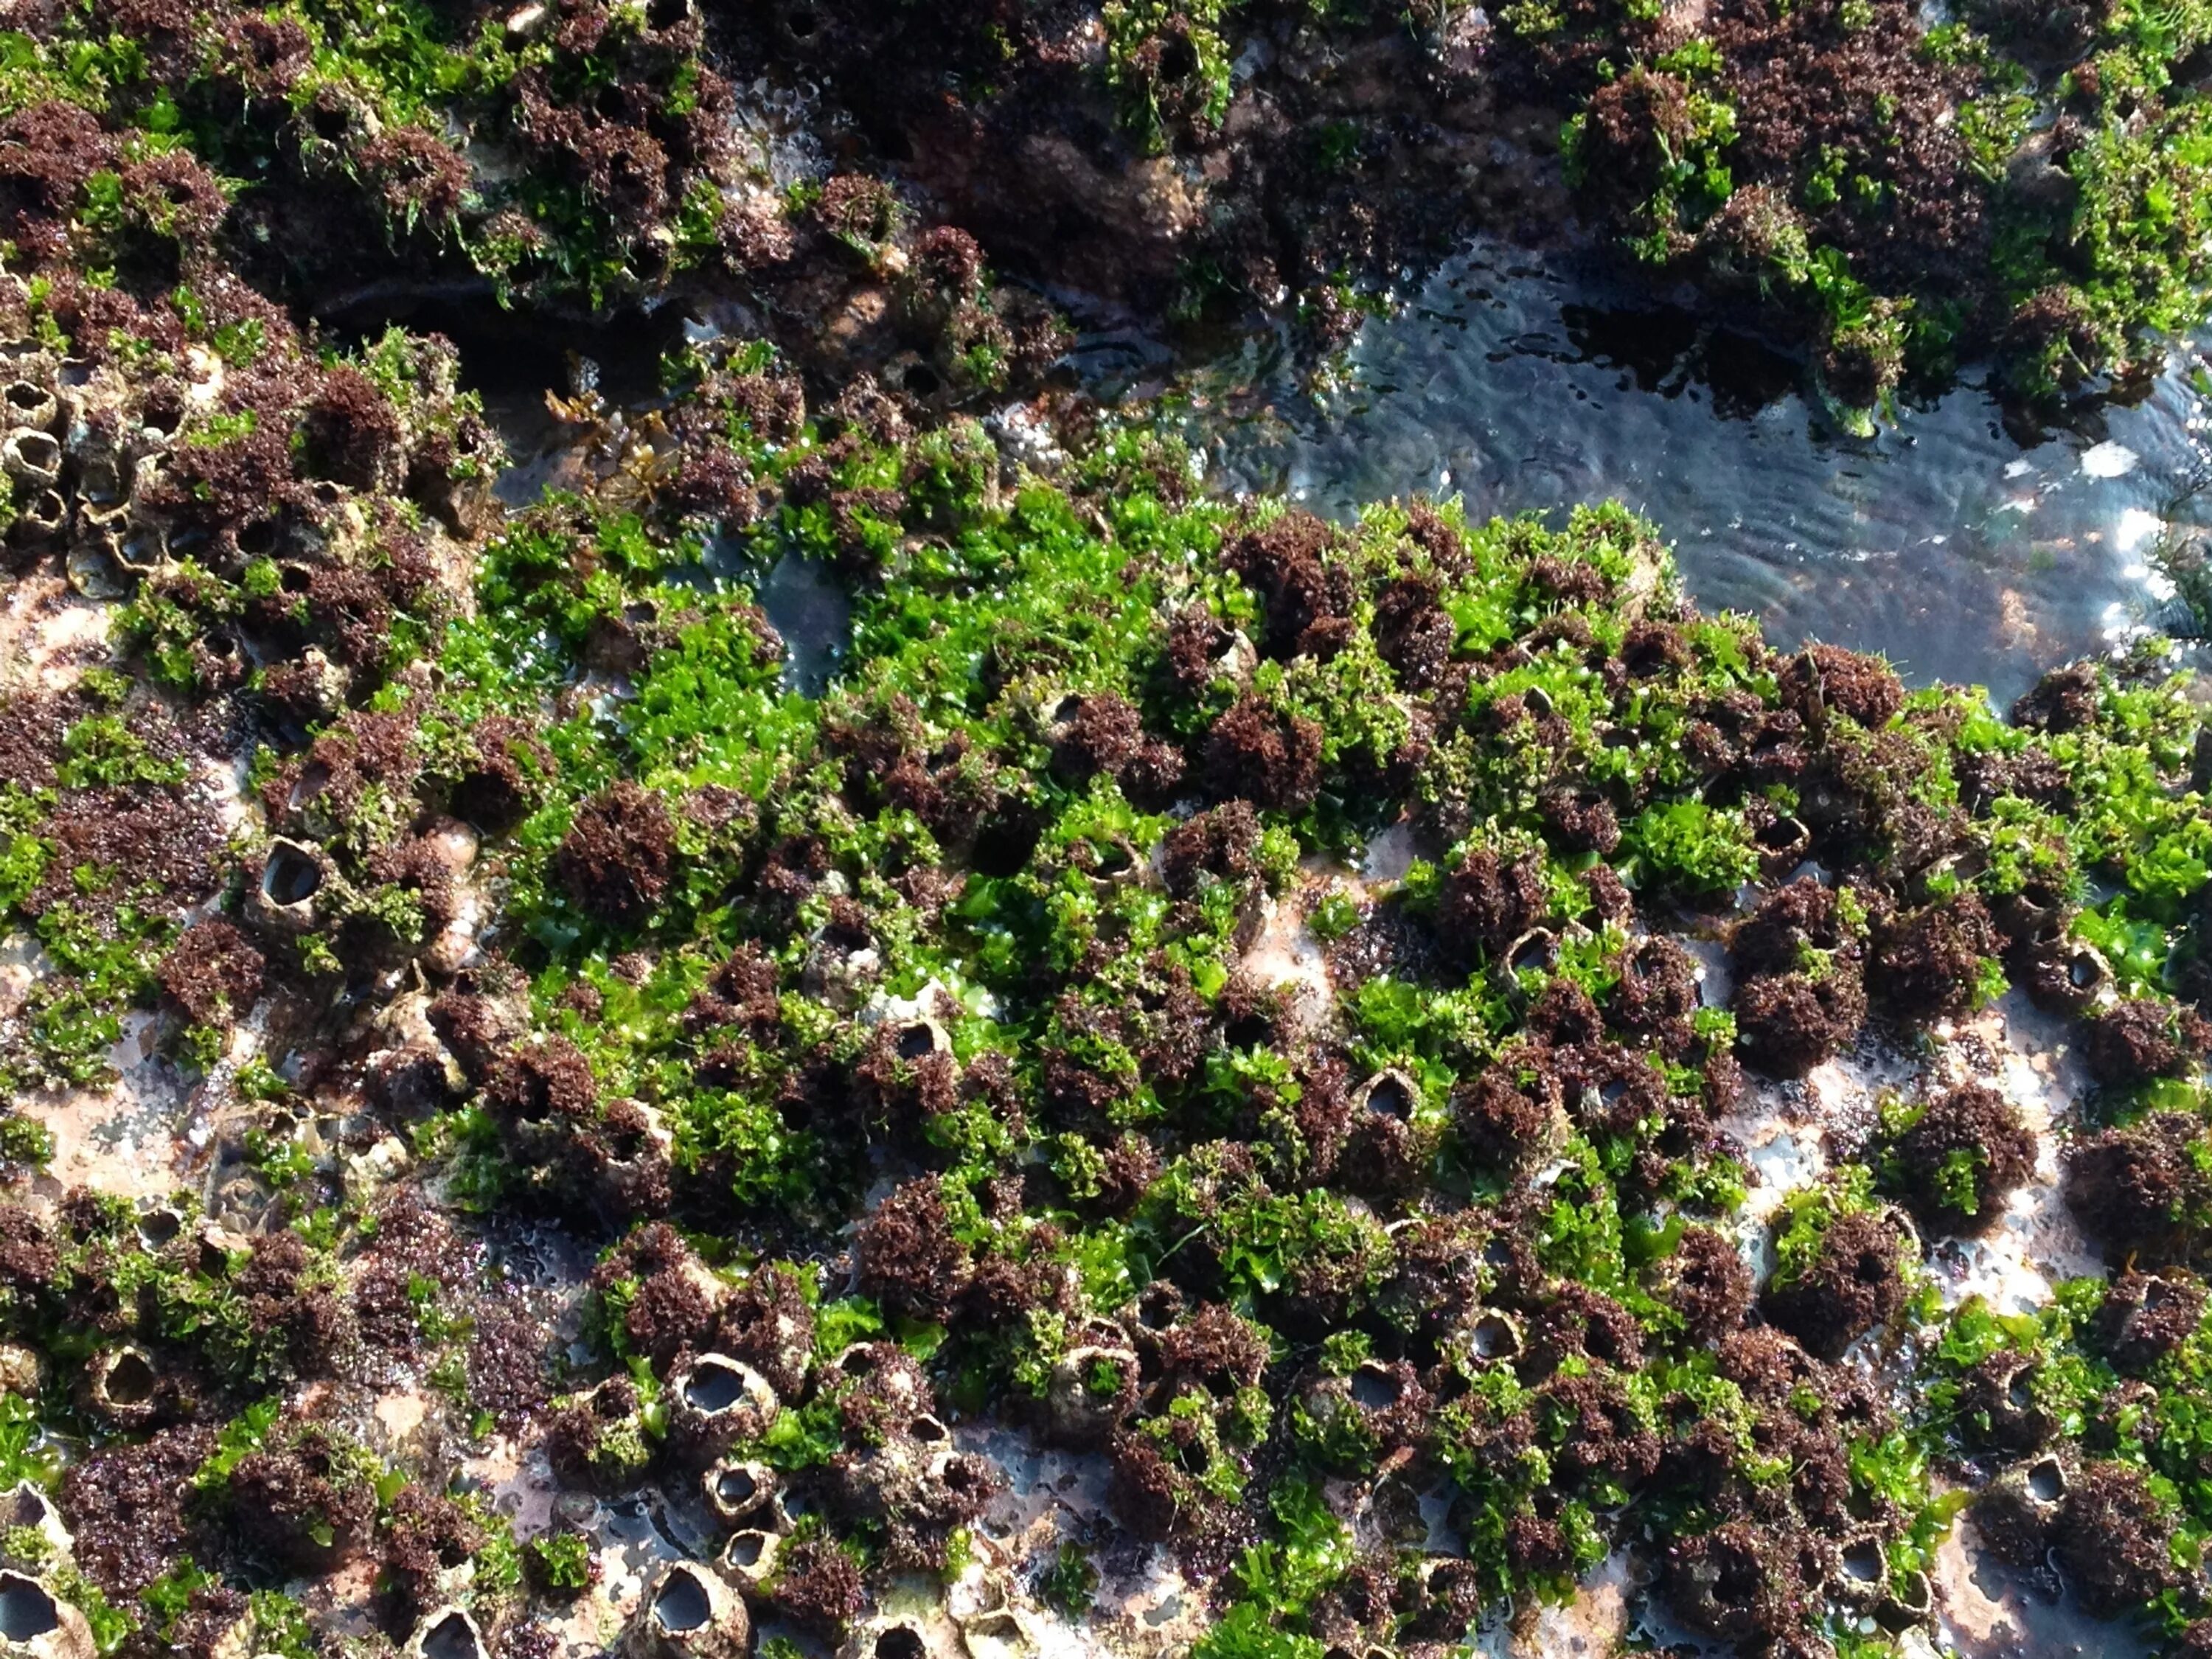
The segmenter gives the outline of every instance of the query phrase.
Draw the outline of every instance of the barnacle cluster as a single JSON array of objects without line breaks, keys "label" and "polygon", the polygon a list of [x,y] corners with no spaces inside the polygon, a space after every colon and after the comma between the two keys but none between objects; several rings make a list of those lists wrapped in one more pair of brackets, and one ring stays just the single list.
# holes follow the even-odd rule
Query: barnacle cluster
[{"label": "barnacle cluster", "polygon": [[[1773,651],[1747,621],[1690,608],[1650,529],[1618,507],[1481,526],[1415,501],[1334,527],[1287,506],[1202,500],[1172,441],[1103,428],[1050,477],[865,380],[818,406],[765,346],[708,343],[671,362],[649,483],[612,467],[499,526],[425,624],[352,651],[314,609],[319,583],[376,561],[276,541],[273,605],[216,561],[187,592],[179,550],[136,580],[108,664],[8,698],[14,906],[86,1019],[143,1013],[225,1147],[198,1196],[26,1198],[6,1209],[6,1334],[24,1346],[24,1421],[62,1413],[90,1437],[57,1488],[71,1546],[41,1569],[135,1644],[214,1650],[246,1620],[332,1629],[252,1583],[274,1571],[312,1610],[372,1565],[368,1615],[396,1642],[554,1652],[592,1608],[635,1607],[635,1644],[877,1641],[915,1573],[954,1582],[964,1625],[1022,1635],[1097,1572],[1157,1547],[1219,1585],[1208,1655],[1448,1645],[1501,1606],[1561,1595],[1616,1547],[1646,1552],[1671,1617],[1745,1652],[1867,1651],[1929,1620],[1934,1550],[1966,1501],[2014,1554],[2056,1557],[2100,1610],[2186,1624],[2199,1613],[2190,1445],[2206,1187],[2202,995],[2208,826],[2195,704],[2155,656],[2059,672],[2003,719],[1969,690],[1908,690],[1881,662],[1824,646]],[[1990,1231],[2038,1170],[2036,1129],[1988,1079],[1930,1076],[1844,1139],[1826,1176],[1761,1201],[1742,1109],[1868,1040],[1971,1022],[2013,984],[2067,1021],[2098,1090],[2063,1154],[2065,1198],[2127,1273],[2066,1287],[2042,1315],[1943,1309],[1926,1261],[1942,1240]],[[520,1449],[577,1502],[653,1489],[701,1518],[699,1553],[640,1582],[562,1510],[518,1543],[482,1469],[491,1448]],[[1069,1550],[1008,1560],[984,1542],[1011,1474],[972,1431],[990,1420],[1103,1468],[1105,1507]],[[852,643],[829,690],[801,696],[755,587],[783,559],[847,573]],[[598,1249],[570,1346],[477,1243],[533,1216]],[[205,825],[171,890],[155,859],[68,840],[77,823]],[[221,625],[246,673],[174,672],[176,641]],[[252,781],[227,836],[186,732]],[[26,1066],[90,1063],[31,1013],[10,1027]],[[104,980],[63,953],[95,928],[131,970]],[[1450,1546],[1425,1546],[1419,1495],[1441,1502]],[[412,1427],[396,1431],[374,1404],[412,1386]],[[319,649],[323,703],[284,689]]]}]

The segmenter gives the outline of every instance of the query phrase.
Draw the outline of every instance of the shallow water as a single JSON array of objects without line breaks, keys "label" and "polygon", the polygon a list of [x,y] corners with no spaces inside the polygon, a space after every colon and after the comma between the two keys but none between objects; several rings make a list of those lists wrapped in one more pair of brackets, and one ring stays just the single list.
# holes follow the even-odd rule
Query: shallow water
[{"label": "shallow water", "polygon": [[1279,340],[1259,340],[1188,380],[1189,433],[1206,448],[1210,482],[1229,490],[1284,489],[1329,515],[1349,516],[1360,501],[1420,491],[1463,496],[1472,516],[1549,509],[1614,495],[1655,519],[1673,543],[1692,594],[1702,605],[1751,611],[1778,644],[1815,636],[1887,655],[1911,680],[1980,683],[2008,700],[2051,664],[2118,644],[2173,618],[2171,588],[2145,562],[2165,524],[2191,519],[2189,495],[2212,478],[2200,353],[2185,349],[2131,407],[2108,401],[2075,410],[2063,429],[2014,436],[1993,394],[1968,383],[1864,441],[1844,436],[1805,394],[1798,365],[1728,328],[1637,299],[1565,264],[1485,245],[1445,264],[1393,317],[1369,320],[1346,354],[1332,390],[1305,389]]},{"label": "shallow water", "polygon": [[851,635],[851,604],[830,572],[819,563],[786,552],[757,586],[757,601],[786,643],[786,686],[810,696],[818,696],[834,678]]}]

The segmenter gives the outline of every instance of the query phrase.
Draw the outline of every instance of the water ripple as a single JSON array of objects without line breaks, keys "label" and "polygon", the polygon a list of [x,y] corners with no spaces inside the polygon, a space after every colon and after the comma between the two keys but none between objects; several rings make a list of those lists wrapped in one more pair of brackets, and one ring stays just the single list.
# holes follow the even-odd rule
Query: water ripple
[{"label": "water ripple", "polygon": [[2133,404],[2086,407],[2059,429],[2015,436],[1991,392],[1967,384],[1865,441],[1842,435],[1803,393],[1797,365],[1721,325],[1608,293],[1583,276],[1480,246],[1439,270],[1412,303],[1362,329],[1333,389],[1301,387],[1279,342],[1260,341],[1192,380],[1191,435],[1207,447],[1213,483],[1229,490],[1284,489],[1339,517],[1370,499],[1420,491],[1462,494],[1473,514],[1553,509],[1612,495],[1653,517],[1674,542],[1689,587],[1701,605],[1752,611],[1778,643],[1817,636],[1888,655],[1911,680],[1981,683],[2008,699],[2052,663],[2120,643],[2156,624],[2170,597],[2144,556],[2212,471],[2195,352],[2185,353]]}]

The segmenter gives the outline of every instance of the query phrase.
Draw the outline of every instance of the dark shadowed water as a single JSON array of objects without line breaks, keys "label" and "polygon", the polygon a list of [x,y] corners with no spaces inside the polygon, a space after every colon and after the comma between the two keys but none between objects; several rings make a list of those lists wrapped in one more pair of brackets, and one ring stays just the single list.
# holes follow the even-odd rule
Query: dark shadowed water
[{"label": "dark shadowed water", "polygon": [[1844,434],[1805,394],[1799,366],[1724,326],[1607,291],[1601,282],[1517,252],[1480,246],[1441,269],[1397,314],[1365,324],[1328,391],[1304,389],[1279,341],[1260,340],[1188,382],[1190,435],[1206,447],[1210,481],[1228,490],[1283,489],[1329,514],[1347,516],[1364,501],[1416,492],[1462,495],[1472,515],[1550,509],[1613,495],[1654,518],[1669,538],[1696,600],[1754,613],[1778,644],[1817,636],[1888,656],[1911,680],[1980,683],[2008,699],[2055,662],[2114,646],[2172,618],[2172,590],[2145,561],[2165,526],[2191,516],[2186,496],[2212,477],[2200,356],[2187,351],[2130,407],[2108,401],[2070,414],[2064,428],[2014,437],[1994,395],[1967,384],[1864,441]]}]

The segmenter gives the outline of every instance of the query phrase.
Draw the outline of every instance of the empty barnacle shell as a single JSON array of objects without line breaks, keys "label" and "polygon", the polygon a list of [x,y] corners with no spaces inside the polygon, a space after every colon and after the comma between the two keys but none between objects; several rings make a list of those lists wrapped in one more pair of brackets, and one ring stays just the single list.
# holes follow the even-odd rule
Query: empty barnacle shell
[{"label": "empty barnacle shell", "polygon": [[923,1015],[893,1024],[895,1051],[900,1060],[913,1062],[937,1054],[951,1056],[953,1051],[951,1036],[942,1024],[929,1016]]},{"label": "empty barnacle shell", "polygon": [[228,1275],[233,1262],[242,1259],[251,1249],[250,1237],[210,1219],[204,1219],[197,1231],[194,1269],[205,1278],[215,1279]]},{"label": "empty barnacle shell", "polygon": [[1989,1437],[1997,1444],[2020,1450],[2032,1449],[2048,1437],[2055,1425],[2051,1416],[2034,1398],[2033,1382],[2042,1363],[2036,1355],[2015,1350],[2001,1350],[1989,1357],[1970,1383],[1972,1410],[1987,1415]]},{"label": "empty barnacle shell", "polygon": [[1975,1502],[1976,1528],[2002,1558],[2026,1564],[2041,1559],[2049,1532],[2063,1507],[2071,1483],[2067,1462],[2056,1452],[2048,1452],[2007,1468],[1984,1486]]},{"label": "empty barnacle shell", "polygon": [[1385,1412],[1399,1404],[1406,1394],[1406,1376],[1398,1369],[1372,1358],[1359,1363],[1346,1381],[1346,1392],[1352,1403],[1366,1411]]},{"label": "empty barnacle shell", "polygon": [[1419,1085],[1409,1074],[1395,1067],[1383,1070],[1368,1078],[1355,1090],[1352,1103],[1355,1113],[1364,1111],[1403,1121],[1410,1120],[1421,1098]]},{"label": "empty barnacle shell", "polygon": [[1096,860],[1087,873],[1087,881],[1095,892],[1104,893],[1143,881],[1150,868],[1147,860],[1127,838],[1116,835],[1102,842],[1091,842]]},{"label": "empty barnacle shell", "polygon": [[[857,1342],[844,1347],[829,1362],[826,1369],[839,1380],[857,1379],[884,1371],[884,1387],[901,1395],[902,1402],[912,1400],[913,1382],[904,1368],[883,1365],[884,1345],[872,1342]],[[890,1352],[900,1352],[894,1347]]]},{"label": "empty barnacle shell", "polygon": [[1770,817],[1755,830],[1753,838],[1762,873],[1771,878],[1785,875],[1802,863],[1811,849],[1812,832],[1802,820],[1793,815],[1785,814]]},{"label": "empty barnacle shell", "polygon": [[1669,562],[1662,558],[1656,544],[1640,538],[1627,550],[1628,569],[1616,591],[1622,616],[1630,622],[1642,619],[1653,600],[1667,590],[1669,580]]},{"label": "empty barnacle shell", "polygon": [[167,461],[165,454],[158,451],[139,456],[131,465],[128,494],[129,503],[135,515],[142,519],[155,516],[167,471]]},{"label": "empty barnacle shell", "polygon": [[318,479],[308,486],[308,498],[313,510],[331,523],[330,529],[335,533],[344,534],[355,528],[358,521],[358,511],[346,487],[327,479]]},{"label": "empty barnacle shell", "polygon": [[2045,937],[2054,926],[2064,918],[2069,908],[2064,893],[2042,884],[2031,883],[1996,900],[1989,907],[1992,921],[2006,938],[2018,944]]},{"label": "empty barnacle shell", "polygon": [[1558,961],[1559,936],[1550,928],[1540,927],[1527,930],[1514,939],[1499,958],[1501,969],[1510,978],[1528,971],[1549,971]]},{"label": "empty barnacle shell", "polygon": [[71,451],[76,462],[76,493],[81,503],[104,509],[127,508],[128,490],[125,470],[117,452],[111,447],[98,447],[85,452]]},{"label": "empty barnacle shell", "polygon": [[[33,492],[28,499],[19,504],[15,517],[9,527],[10,537],[19,544],[37,544],[49,541],[63,533],[69,521],[68,505],[58,490],[50,488]],[[75,586],[75,571],[72,568],[72,581]]]},{"label": "empty barnacle shell", "polygon": [[761,1434],[781,1407],[772,1385],[751,1365],[725,1354],[711,1352],[694,1358],[671,1377],[672,1431],[698,1449],[719,1451],[737,1441]]},{"label": "empty barnacle shell", "polygon": [[[121,562],[118,535],[112,530],[88,530],[72,538],[64,560],[70,587],[83,596],[96,599],[119,599],[130,595],[135,580]],[[12,530],[21,532],[25,521],[20,514]],[[42,528],[35,532],[42,539],[46,533]]]},{"label": "empty barnacle shell", "polygon": [[352,673],[342,665],[333,663],[319,647],[311,646],[300,654],[295,684],[288,690],[288,699],[304,714],[309,711],[319,715],[334,714],[344,708],[352,682]]},{"label": "empty barnacle shell", "polygon": [[1048,743],[1056,745],[1066,738],[1085,703],[1084,694],[1060,685],[1048,685],[1037,690],[1030,702],[1035,719]]},{"label": "empty barnacle shell", "polygon": [[891,1616],[872,1620],[856,1629],[838,1652],[836,1659],[958,1659],[965,1646],[955,1642],[955,1632],[945,1621]]},{"label": "empty barnacle shell", "polygon": [[1008,1608],[1016,1603],[1008,1574],[996,1568],[988,1568],[976,1573],[963,1575],[946,1588],[943,1606],[957,1623],[963,1626],[970,1620]]},{"label": "empty barnacle shell", "polygon": [[140,1238],[149,1250],[160,1251],[182,1235],[188,1220],[185,1212],[173,1204],[159,1200],[144,1203],[138,1212],[137,1225]]},{"label": "empty barnacle shell", "polygon": [[777,1571],[784,1540],[779,1534],[760,1528],[748,1528],[738,1530],[729,1540],[718,1559],[721,1569],[743,1591],[757,1592],[766,1585]]},{"label": "empty barnacle shell", "polygon": [[1918,1225],[1901,1206],[1888,1204],[1882,1206],[1880,1212],[1883,1221],[1899,1234],[1905,1260],[1917,1262],[1925,1255],[1925,1247]]},{"label": "empty barnacle shell", "polygon": [[136,1345],[125,1344],[96,1355],[88,1370],[87,1390],[91,1408],[112,1422],[125,1425],[143,1424],[153,1416],[159,1376],[151,1356]]},{"label": "empty barnacle shell", "polygon": [[96,364],[82,356],[64,356],[60,359],[52,376],[56,392],[74,415],[100,391],[100,382],[105,381],[109,388],[119,387],[123,384],[119,372],[112,367]]},{"label": "empty barnacle shell", "polygon": [[1225,641],[1210,659],[1210,668],[1215,678],[1228,678],[1241,681],[1249,677],[1258,665],[1259,656],[1255,647],[1242,629],[1229,629]]},{"label": "empty barnacle shell", "polygon": [[1887,1566],[1880,1530],[1869,1528],[1846,1540],[1834,1559],[1834,1570],[1831,1577],[1830,1589],[1838,1601],[1863,1611],[1871,1610],[1887,1598]]},{"label": "empty barnacle shell", "polygon": [[871,945],[847,946],[819,930],[812,936],[802,968],[803,988],[838,1010],[848,1012],[860,1006],[866,988],[878,978],[881,969],[881,954]]},{"label": "empty barnacle shell", "polygon": [[32,428],[50,433],[55,432],[63,409],[60,401],[50,387],[35,380],[18,377],[0,386],[0,413],[13,428]]},{"label": "empty barnacle shell", "polygon": [[2032,1504],[2045,1513],[2055,1515],[2069,1490],[2069,1477],[2064,1462],[2056,1455],[2047,1455],[2020,1465],[2019,1473],[2023,1491]]},{"label": "empty barnacle shell", "polygon": [[27,1396],[36,1395],[40,1387],[42,1364],[39,1352],[27,1346],[15,1343],[0,1343],[0,1389]]},{"label": "empty barnacle shell", "polygon": [[2094,1002],[2113,981],[2110,963],[2100,950],[2085,943],[2075,942],[2063,954],[2059,962],[2065,993],[2084,1007]]},{"label": "empty barnacle shell", "polygon": [[624,1637],[623,1650],[629,1659],[742,1659],[751,1646],[751,1623],[744,1601],[718,1573],[690,1562],[680,1561],[669,1564],[647,1587]]},{"label": "empty barnacle shell", "polygon": [[0,1536],[35,1532],[41,1541],[40,1550],[41,1560],[66,1559],[73,1550],[73,1538],[52,1499],[33,1482],[25,1480],[0,1499]]},{"label": "empty barnacle shell", "polygon": [[405,1659],[487,1659],[488,1651],[480,1629],[471,1613],[457,1605],[442,1606],[419,1621],[404,1650]]},{"label": "empty barnacle shell", "polygon": [[776,1532],[787,1530],[790,1521],[781,1504],[782,1478],[769,1465],[758,1461],[733,1456],[723,1459],[704,1470],[702,1480],[703,1496],[709,1509],[725,1527],[753,1526]]},{"label": "empty barnacle shell", "polygon": [[1524,1346],[1521,1324],[1514,1315],[1498,1310],[1484,1310],[1466,1330],[1465,1350],[1468,1359],[1483,1364],[1509,1363],[1518,1358]]},{"label": "empty barnacle shell", "polygon": [[257,921],[282,931],[301,933],[313,927],[322,907],[318,903],[337,881],[335,866],[326,853],[319,847],[283,837],[275,837],[264,856],[259,878],[250,889],[249,908]]},{"label": "empty barnacle shell", "polygon": [[131,520],[127,504],[106,503],[86,500],[80,496],[77,505],[76,534],[85,538],[105,537],[118,541],[131,526]]},{"label": "empty barnacle shell", "polygon": [[137,578],[155,574],[169,562],[169,538],[167,527],[157,520],[135,523],[117,536],[112,551],[117,562],[125,573]]},{"label": "empty barnacle shell", "polygon": [[60,477],[64,457],[62,446],[51,432],[32,425],[10,428],[0,441],[0,468],[19,484],[35,489],[56,484]]},{"label": "empty barnacle shell", "polygon": [[1010,1604],[974,1614],[960,1621],[961,1636],[970,1659],[1026,1659],[1038,1651],[1038,1644],[1020,1611]]},{"label": "empty barnacle shell", "polygon": [[1071,1348],[1054,1364],[1048,1384],[1047,1407],[1051,1427],[1055,1437],[1074,1445],[1102,1441],[1134,1407],[1139,1370],[1139,1356],[1126,1346],[1090,1343]]},{"label": "empty barnacle shell", "polygon": [[[632,1098],[611,1102],[601,1129],[596,1132],[602,1155],[595,1174],[599,1203],[615,1214],[627,1214],[641,1187],[655,1180],[674,1144],[674,1136],[659,1107]],[[772,1401],[775,1399],[771,1389],[766,1397]],[[768,1386],[756,1376],[763,1389]]]},{"label": "empty barnacle shell", "polygon": [[0,1655],[10,1659],[94,1659],[98,1647],[85,1614],[38,1578],[19,1571],[0,1570]]},{"label": "empty barnacle shell", "polygon": [[1933,1585],[1928,1573],[1917,1568],[1908,1568],[1891,1574],[1888,1595],[1876,1612],[1876,1619],[1888,1630],[1896,1633],[1928,1620],[1934,1613]]}]

